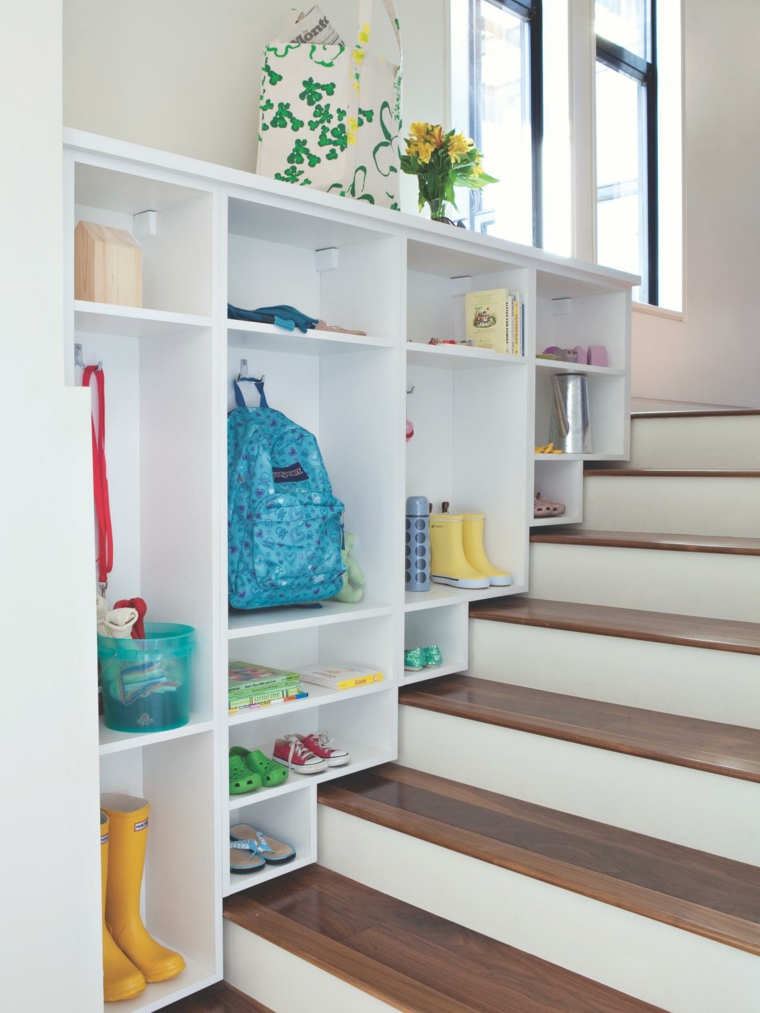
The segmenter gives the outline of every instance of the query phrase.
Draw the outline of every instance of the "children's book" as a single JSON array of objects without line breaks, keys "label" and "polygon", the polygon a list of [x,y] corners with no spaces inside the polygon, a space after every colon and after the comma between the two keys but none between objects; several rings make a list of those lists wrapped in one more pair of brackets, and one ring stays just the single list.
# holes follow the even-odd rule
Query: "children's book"
[{"label": "children's book", "polygon": [[466,339],[474,341],[476,347],[489,349],[506,355],[509,350],[507,342],[508,327],[507,303],[509,294],[507,289],[492,290],[468,293],[465,298],[466,316]]},{"label": "children's book", "polygon": [[303,681],[335,690],[344,690],[383,681],[383,674],[375,669],[341,663],[332,665],[320,665],[308,666],[298,671]]},{"label": "children's book", "polygon": [[283,686],[299,682],[299,677],[296,672],[266,667],[244,662],[229,662],[228,683],[230,689],[252,686],[260,687],[271,686]]}]

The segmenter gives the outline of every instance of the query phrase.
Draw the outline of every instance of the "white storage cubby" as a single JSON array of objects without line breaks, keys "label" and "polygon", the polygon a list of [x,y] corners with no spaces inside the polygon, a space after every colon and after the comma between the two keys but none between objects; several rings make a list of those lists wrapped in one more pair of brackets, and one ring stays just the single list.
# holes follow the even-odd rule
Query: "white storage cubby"
[{"label": "white storage cubby", "polygon": [[155,1009],[211,983],[218,978],[218,900],[221,878],[218,859],[218,820],[215,802],[217,787],[214,735],[211,731],[169,741],[148,743],[149,736],[132,736],[145,745],[100,757],[100,791],[131,795],[150,802],[148,841],[141,906],[145,926],[154,938],[183,955],[187,968],[176,978],[150,986],[134,999],[119,1003],[118,1009],[132,1013]]},{"label": "white storage cubby", "polygon": [[[190,187],[171,180],[162,172],[138,173],[118,171],[100,164],[101,159],[76,163],[74,185],[75,203],[70,242],[73,242],[73,228],[81,219],[134,233],[134,216],[150,210],[156,212],[156,234],[139,239],[142,252],[144,310],[210,317],[212,310],[212,234],[214,222],[211,187]],[[101,309],[111,318],[114,314],[100,305],[78,302],[76,308],[84,314]],[[136,319],[149,318],[149,314],[138,314]],[[133,316],[128,307],[126,316]]]},{"label": "white storage cubby", "polygon": [[419,672],[403,671],[403,683],[408,684],[467,670],[468,664],[468,603],[461,603],[438,608],[410,611],[405,614],[404,651],[414,648],[436,646],[440,648],[443,660],[442,666],[435,668],[425,668]]},{"label": "white storage cubby", "polygon": [[580,523],[583,516],[583,461],[563,460],[562,456],[546,455],[535,460],[535,488],[544,498],[565,504],[565,513],[557,517],[534,518],[531,523],[532,528],[562,524]]},{"label": "white storage cubby", "polygon": [[309,790],[292,792],[283,796],[262,799],[253,810],[247,807],[230,810],[225,830],[244,822],[265,835],[292,846],[296,852],[294,857],[283,863],[267,863],[265,867],[249,873],[231,873],[227,861],[224,884],[225,896],[257,885],[317,861],[317,799],[316,788]]},{"label": "white storage cubby", "polygon": [[[317,784],[396,758],[399,686],[468,667],[468,603],[528,589],[533,477],[543,492],[570,504],[566,521],[579,520],[582,460],[550,458],[534,462],[533,443],[542,441],[547,387],[553,368],[534,357],[547,344],[607,344],[611,368],[588,371],[597,458],[626,454],[631,277],[484,236],[118,141],[68,131],[64,166],[66,267],[65,381],[78,385],[73,346],[79,342],[85,362],[102,363],[106,375],[108,464],[115,544],[109,599],[140,596],[148,601],[150,619],[191,624],[198,637],[190,723],[182,728],[136,735],[100,729],[101,789],[147,797],[153,807],[143,896],[148,929],[183,954],[189,967],[182,975],[120,1005],[130,1013],[150,1013],[222,975],[222,898],[317,860]],[[345,503],[345,529],[357,536],[355,556],[367,579],[362,602],[246,611],[228,608],[226,421],[242,359],[250,376],[264,376],[268,403],[317,435],[335,494]],[[434,584],[429,592],[404,594],[404,500],[418,493],[454,512],[485,513],[485,548],[493,564],[512,571],[514,585],[472,592]],[[78,219],[134,231],[134,214],[157,211],[157,234],[141,239],[144,274],[143,308],[74,302],[73,235]],[[289,669],[328,660],[378,667],[384,682],[342,692],[307,685],[306,699],[229,716],[225,691],[229,658]],[[278,735],[325,730],[351,752],[350,764],[311,777],[292,773],[282,786],[230,797],[227,754],[232,744],[270,753]],[[514,356],[427,341],[464,338],[465,292],[498,287],[521,292],[525,309],[525,356]],[[296,860],[246,876],[229,873],[230,822],[245,822],[296,847]],[[305,335],[271,325],[228,321],[227,302],[246,309],[283,304],[365,335],[309,330]],[[435,646],[443,651],[444,665],[412,675],[403,673],[403,647]],[[554,317],[552,301],[572,297],[573,316]],[[413,419],[416,436],[405,446],[405,417]],[[81,720],[95,720],[96,671],[92,668],[93,712]],[[92,799],[94,834],[97,830],[97,799]]]}]

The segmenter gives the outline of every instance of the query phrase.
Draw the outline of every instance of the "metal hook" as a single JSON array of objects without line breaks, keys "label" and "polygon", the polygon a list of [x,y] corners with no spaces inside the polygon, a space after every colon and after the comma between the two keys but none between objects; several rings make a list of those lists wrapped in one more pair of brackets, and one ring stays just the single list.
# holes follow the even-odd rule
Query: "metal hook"
[{"label": "metal hook", "polygon": [[240,368],[238,378],[248,377],[248,359],[240,359]]},{"label": "metal hook", "polygon": [[[75,369],[78,368],[84,371],[86,367],[83,357],[83,347],[81,343],[75,343],[74,347],[75,355]],[[102,371],[102,361],[98,361],[97,370]]]},{"label": "metal hook", "polygon": [[406,391],[406,394],[409,395],[413,394],[417,386],[413,385],[410,389]]}]

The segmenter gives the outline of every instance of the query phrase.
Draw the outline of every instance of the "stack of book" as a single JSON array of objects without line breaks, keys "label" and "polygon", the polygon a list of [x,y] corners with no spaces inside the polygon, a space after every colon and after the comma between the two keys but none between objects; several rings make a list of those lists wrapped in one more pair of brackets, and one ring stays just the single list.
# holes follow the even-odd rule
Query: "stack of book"
[{"label": "stack of book", "polygon": [[245,662],[230,662],[228,677],[228,699],[229,713],[233,714],[254,709],[274,706],[307,697],[308,693],[301,688],[301,678],[299,673],[255,665]]},{"label": "stack of book", "polygon": [[506,288],[486,291],[471,292],[466,295],[466,336],[468,341],[478,347],[509,355],[524,356],[525,352],[524,321],[524,308],[521,293],[511,293]]}]

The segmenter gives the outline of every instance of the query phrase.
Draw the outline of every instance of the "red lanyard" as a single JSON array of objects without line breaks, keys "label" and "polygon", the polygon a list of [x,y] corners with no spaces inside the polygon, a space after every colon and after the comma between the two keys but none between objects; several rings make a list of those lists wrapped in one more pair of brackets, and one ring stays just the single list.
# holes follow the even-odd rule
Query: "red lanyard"
[{"label": "red lanyard", "polygon": [[84,370],[82,381],[83,387],[90,387],[91,377],[95,376],[96,381],[98,405],[98,420],[96,429],[94,411],[91,422],[92,430],[93,480],[94,500],[97,520],[98,538],[98,580],[104,593],[107,586],[108,576],[113,566],[113,545],[105,450],[105,405],[104,374],[101,367],[87,366]]}]

